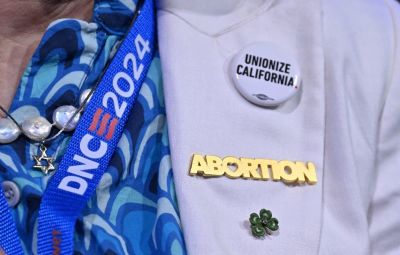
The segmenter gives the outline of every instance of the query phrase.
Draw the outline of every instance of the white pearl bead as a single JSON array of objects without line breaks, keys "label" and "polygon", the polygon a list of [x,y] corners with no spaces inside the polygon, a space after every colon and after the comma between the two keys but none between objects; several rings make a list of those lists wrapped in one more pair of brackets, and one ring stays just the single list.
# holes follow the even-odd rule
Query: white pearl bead
[{"label": "white pearl bead", "polygon": [[[91,91],[91,89],[87,89],[83,91],[80,97],[80,105],[83,105],[85,99],[87,98]],[[90,102],[91,96],[90,97],[86,103],[84,107],[84,109],[89,102]]]},{"label": "white pearl bead", "polygon": [[21,132],[17,125],[10,119],[8,118],[1,118],[0,121],[0,143],[3,144],[12,142],[16,140],[20,134]]},{"label": "white pearl bead", "polygon": [[68,121],[72,118],[74,114],[77,110],[74,106],[68,105],[64,105],[66,106],[61,106],[56,109],[53,114],[53,122],[55,123],[56,127],[60,129],[65,128],[65,131],[70,131],[74,130],[80,118],[80,113],[77,114],[71,121],[67,126]]},{"label": "white pearl bead", "polygon": [[24,134],[31,139],[35,141],[41,141],[46,138],[47,138],[50,133],[52,125],[44,118],[40,116],[39,116],[32,119],[28,119],[23,122],[21,126]]}]

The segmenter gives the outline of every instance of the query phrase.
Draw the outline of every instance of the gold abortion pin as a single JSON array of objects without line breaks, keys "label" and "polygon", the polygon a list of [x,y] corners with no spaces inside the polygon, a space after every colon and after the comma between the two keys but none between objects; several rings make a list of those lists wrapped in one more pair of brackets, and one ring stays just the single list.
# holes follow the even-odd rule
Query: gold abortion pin
[{"label": "gold abortion pin", "polygon": [[239,158],[230,156],[223,158],[217,156],[207,155],[203,156],[199,154],[193,154],[189,175],[198,175],[206,177],[215,177],[224,176],[235,179],[238,178],[258,180],[266,180],[281,181],[285,183],[289,183],[302,184],[306,183],[311,185],[317,183],[316,167],[313,162],[308,162],[283,160],[279,161],[270,159],[254,158]]}]

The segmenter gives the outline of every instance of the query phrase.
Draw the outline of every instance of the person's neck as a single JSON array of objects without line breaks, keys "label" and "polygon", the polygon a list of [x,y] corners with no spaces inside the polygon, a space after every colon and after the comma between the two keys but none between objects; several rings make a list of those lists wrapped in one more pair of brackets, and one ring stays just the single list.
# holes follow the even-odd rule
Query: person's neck
[{"label": "person's neck", "polygon": [[9,108],[15,95],[19,80],[23,72],[49,23],[60,18],[76,18],[88,21],[91,17],[93,6],[93,0],[32,0],[28,1],[16,0],[0,0],[2,8],[0,8],[0,101],[0,105],[7,109]]}]

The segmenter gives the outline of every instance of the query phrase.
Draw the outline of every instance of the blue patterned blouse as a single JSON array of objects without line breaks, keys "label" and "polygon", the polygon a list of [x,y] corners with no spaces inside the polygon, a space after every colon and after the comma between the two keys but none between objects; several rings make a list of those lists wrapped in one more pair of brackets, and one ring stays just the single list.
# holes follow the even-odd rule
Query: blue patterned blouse
[{"label": "blue patterned blouse", "polygon": [[[170,158],[159,58],[157,53],[144,84],[114,156],[95,193],[82,213],[77,223],[75,233],[75,254],[186,254],[175,194]],[[114,47],[128,29],[135,6],[133,0],[121,0],[105,1],[99,0],[95,2],[92,23],[74,19],[58,20],[50,24],[24,73],[10,110],[12,116],[20,122],[27,118],[39,115],[44,116],[50,121],[54,110],[60,105],[71,105],[78,106],[79,96],[82,91],[93,86],[99,77],[107,61],[113,53]],[[26,254],[36,254],[37,230],[37,219],[40,200],[50,176],[46,176],[32,168],[33,164],[32,156],[37,154],[38,148],[22,135],[18,140],[10,144],[0,146],[0,175],[3,180],[11,180],[17,184],[21,192],[21,198],[17,207],[11,208]],[[56,165],[60,162],[72,133],[64,133],[49,145],[47,153],[54,156]]]}]

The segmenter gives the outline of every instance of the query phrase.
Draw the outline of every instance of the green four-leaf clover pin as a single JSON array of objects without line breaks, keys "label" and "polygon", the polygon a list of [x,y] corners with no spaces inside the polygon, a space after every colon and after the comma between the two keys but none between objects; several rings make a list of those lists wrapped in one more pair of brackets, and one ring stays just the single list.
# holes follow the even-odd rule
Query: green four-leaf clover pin
[{"label": "green four-leaf clover pin", "polygon": [[263,237],[268,234],[268,235],[272,233],[273,231],[277,231],[279,228],[279,223],[277,219],[272,217],[272,215],[271,211],[265,209],[261,209],[259,215],[256,213],[252,213],[250,216],[249,220],[251,224],[252,235],[258,238]]}]

